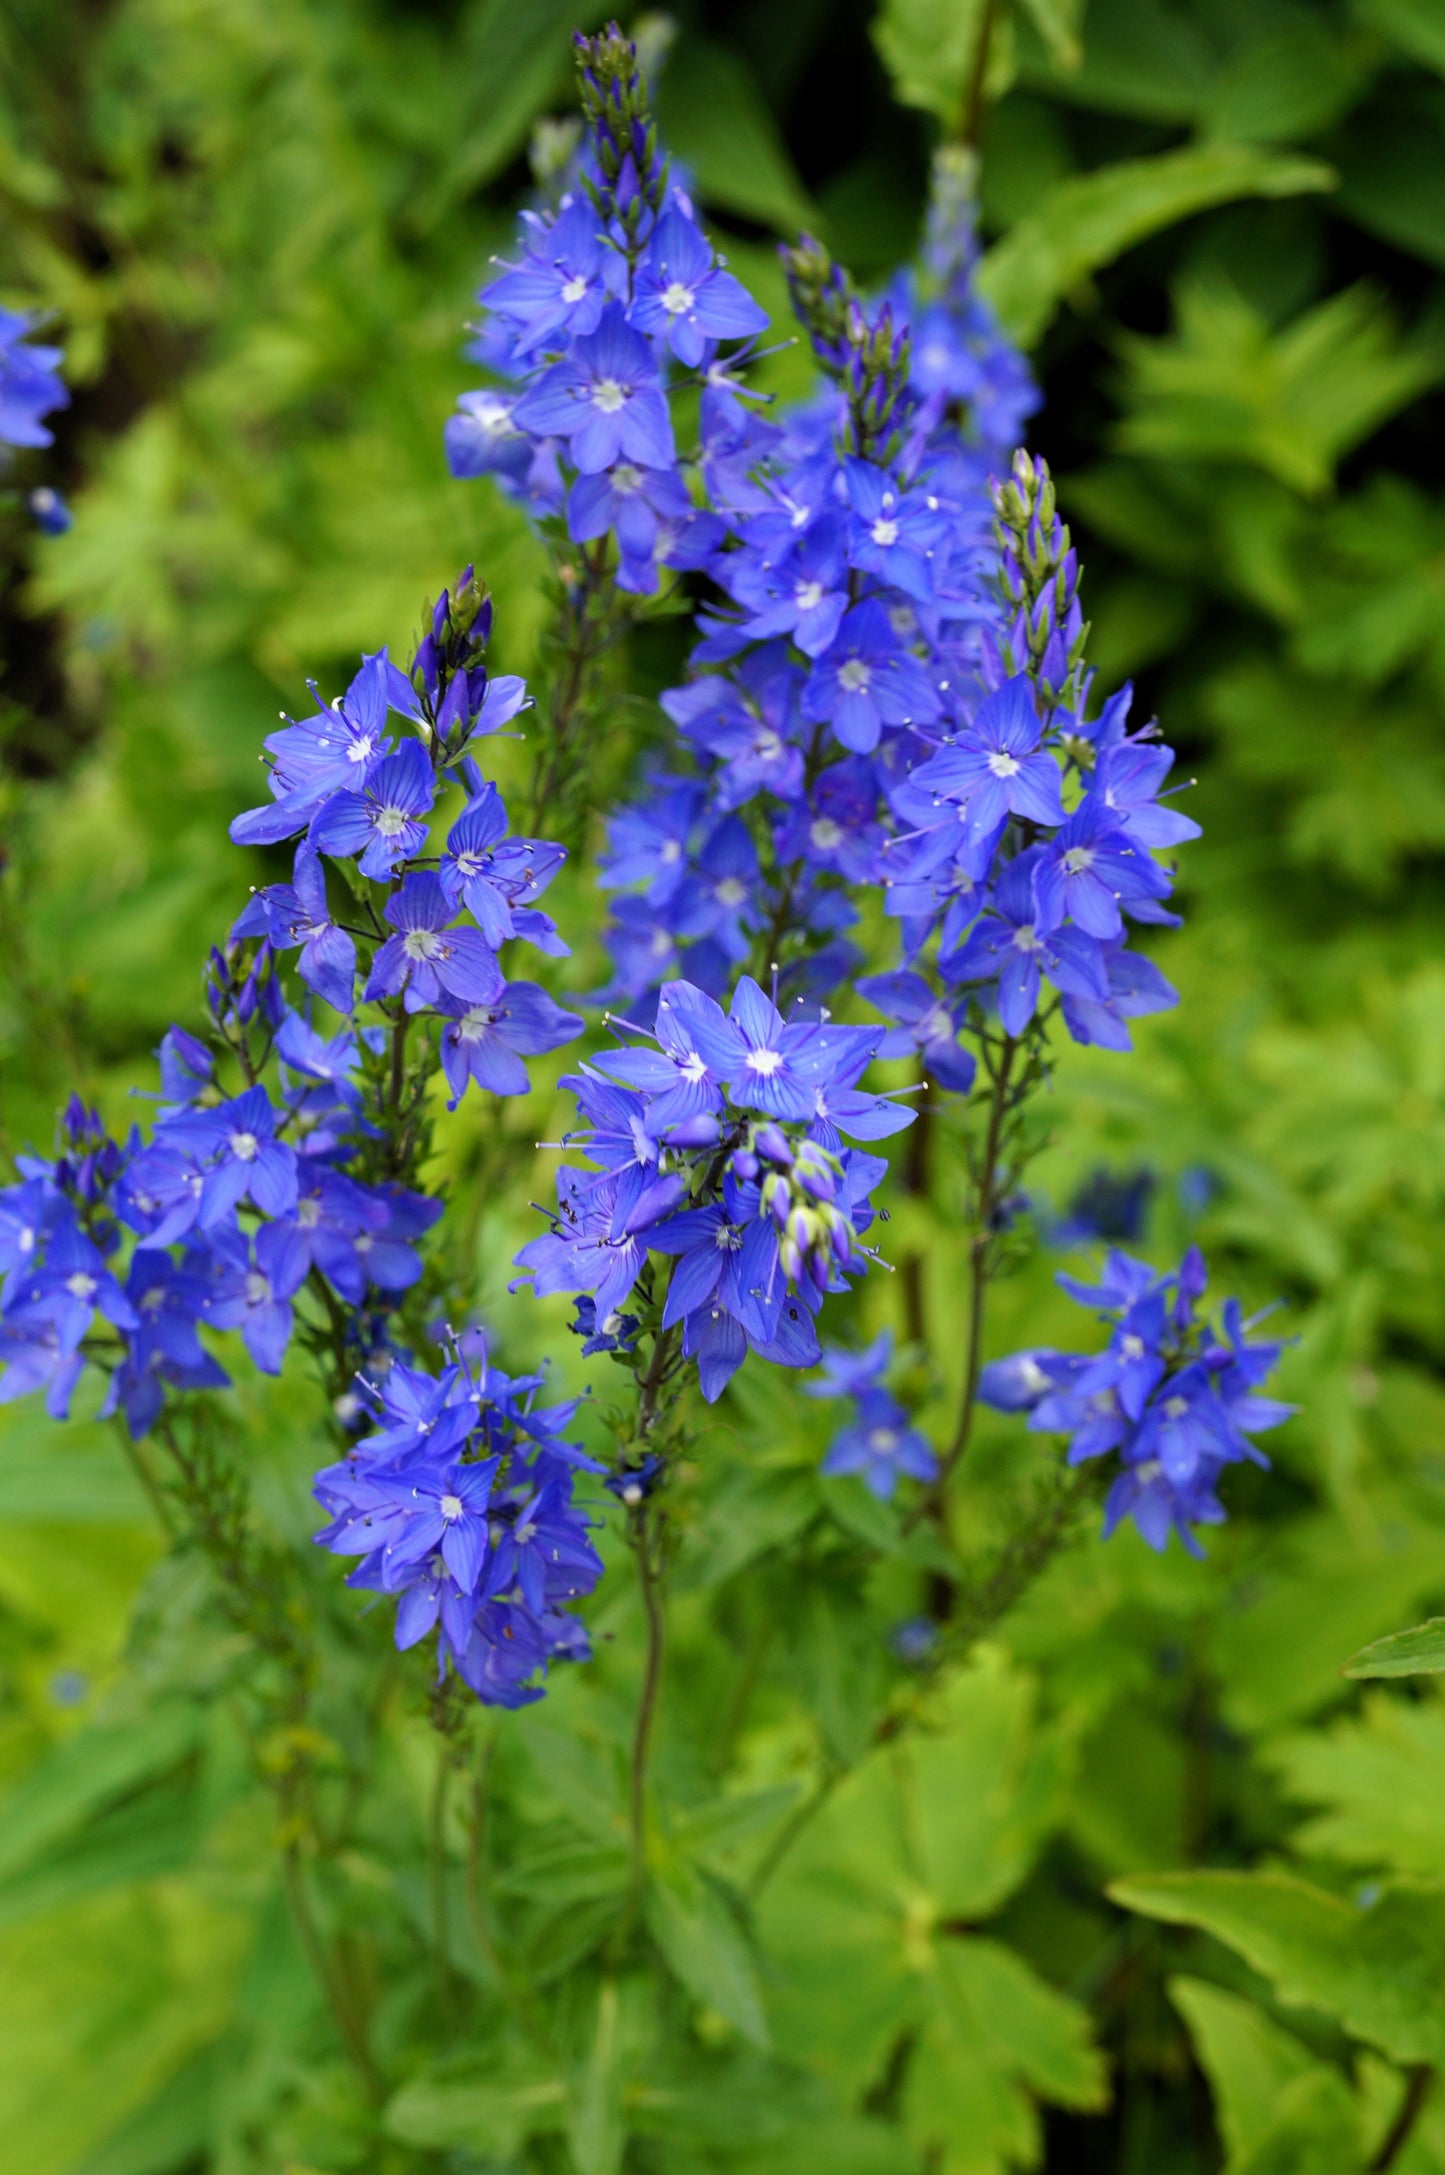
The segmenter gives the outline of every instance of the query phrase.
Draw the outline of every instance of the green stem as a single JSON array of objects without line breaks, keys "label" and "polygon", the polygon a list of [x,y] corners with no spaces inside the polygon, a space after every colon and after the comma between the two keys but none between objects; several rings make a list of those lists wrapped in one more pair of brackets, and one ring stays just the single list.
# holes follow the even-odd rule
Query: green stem
[{"label": "green stem", "polygon": [[452,1764],[449,1747],[445,1739],[439,1738],[437,1746],[437,1766],[432,1794],[429,1838],[431,1886],[432,1937],[439,1989],[445,2005],[454,2005],[456,1991],[452,1975],[448,1940],[446,1822],[448,1791]]},{"label": "green stem", "polygon": [[997,11],[997,0],[984,0],[963,105],[960,126],[960,141],[970,149],[977,149],[981,131],[993,30]]},{"label": "green stem", "polygon": [[382,2097],[382,2082],[369,2048],[364,2029],[353,2008],[348,1987],[335,1971],[312,1914],[300,1853],[294,1843],[289,1843],[282,1852],[284,1882],[293,1921],[309,1964],[328,2005],[341,2040],[373,2100]]}]

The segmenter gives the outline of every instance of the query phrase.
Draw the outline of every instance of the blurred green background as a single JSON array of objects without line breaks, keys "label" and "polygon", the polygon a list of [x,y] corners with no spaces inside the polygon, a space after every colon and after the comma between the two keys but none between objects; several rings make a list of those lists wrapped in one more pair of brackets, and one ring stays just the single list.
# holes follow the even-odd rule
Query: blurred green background
[{"label": "blurred green background", "polygon": [[[1053,465],[1080,549],[1101,683],[1129,676],[1181,755],[1205,838],[1182,857],[1183,930],[1156,947],[1183,1003],[1141,1029],[1136,1057],[1065,1053],[1039,1183],[1057,1208],[1095,1171],[1154,1175],[1146,1249],[1161,1261],[1196,1236],[1222,1287],[1286,1303],[1286,1390],[1304,1412],[1274,1442],[1275,1472],[1234,1477],[1231,1524],[1201,1568],[1123,1540],[1061,1563],[1006,1634],[1013,1667],[1037,1671],[1071,1765],[993,1927],[1050,1982],[1090,2006],[1114,2075],[1109,2108],[986,2124],[970,2170],[1028,2161],[1126,2175],[1338,2163],[1251,2159],[1249,2123],[1207,2093],[1219,2042],[1164,1986],[1183,1951],[1102,1899],[1107,1879],[1187,1863],[1300,1866],[1343,1895],[1389,1871],[1439,1876],[1445,1865],[1445,1710],[1430,1692],[1364,1695],[1338,1675],[1357,1645],[1445,1604],[1445,13],[1441,0],[1090,0],[988,8],[991,41],[980,183],[989,291],[1031,353],[1047,397],[1031,440]],[[546,615],[540,549],[489,486],[447,479],[440,424],[475,372],[459,351],[474,288],[526,191],[529,128],[566,104],[573,3],[513,0],[9,0],[0,23],[0,300],[54,310],[75,395],[54,455],[25,461],[73,499],[74,531],[42,543],[11,520],[0,575],[0,741],[3,745],[0,1019],[4,1147],[48,1146],[53,1107],[77,1084],[120,1122],[166,1023],[198,1018],[201,956],[254,880],[223,835],[255,796],[260,738],[313,674],[333,693],[363,646],[405,648],[423,599],[473,557],[496,590],[499,665],[526,671]],[[0,2161],[17,2175],[122,2175],[493,2164],[400,2121],[392,2159],[351,2135],[310,1998],[283,1966],[266,1837],[214,1711],[227,1657],[179,1664],[153,1623],[193,1620],[184,1567],[168,1569],[109,1436],[0,1414],[0,2044]],[[781,314],[772,241],[812,225],[866,283],[908,256],[980,0],[723,0],[678,8],[659,112],[732,258]],[[504,1296],[547,1105],[506,1113],[505,1201],[465,1114],[443,1134],[469,1273],[514,1360],[562,1347],[561,1316]],[[303,1546],[310,1444],[289,1398],[251,1381],[238,1392],[266,1518]],[[1067,1332],[1044,1256],[1001,1295],[994,1350]],[[930,1250],[931,1312],[946,1327],[957,1263],[919,1203],[902,1203],[889,1245]],[[820,1422],[787,1387],[785,1412],[743,1399],[776,1462],[816,1460]],[[1018,1432],[994,1425],[969,1483],[981,1535],[998,1528]],[[421,1816],[424,1731],[399,1722],[389,1770],[398,1835]],[[706,1603],[741,1638],[734,1579],[783,1533],[760,1513]],[[1409,2175],[1445,2168],[1445,2094],[1396,2164]],[[644,689],[676,672],[680,637],[650,630],[632,661]],[[1273,2006],[1265,1982],[1196,1945],[1187,1963]],[[600,961],[583,947],[560,987],[594,986]],[[638,2167],[768,2166],[678,2153]],[[592,912],[579,874],[563,901],[574,930]],[[1389,2096],[1364,2059],[1360,2105]],[[1322,2026],[1299,2059],[1340,2055]]]}]

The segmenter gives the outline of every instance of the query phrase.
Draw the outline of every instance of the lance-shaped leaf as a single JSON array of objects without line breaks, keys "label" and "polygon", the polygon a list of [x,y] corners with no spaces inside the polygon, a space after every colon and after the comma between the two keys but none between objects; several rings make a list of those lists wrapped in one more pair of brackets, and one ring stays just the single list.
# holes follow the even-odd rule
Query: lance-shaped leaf
[{"label": "lance-shaped leaf", "polygon": [[1445,1617],[1430,1619],[1419,1625],[1375,1641],[1356,1654],[1343,1672],[1351,1678],[1396,1677],[1445,1671]]},{"label": "lance-shaped leaf", "polygon": [[1095,272],[1150,235],[1200,211],[1248,196],[1281,197],[1332,187],[1334,173],[1320,162],[1227,141],[1184,148],[1152,158],[1120,162],[1060,183],[990,251],[980,267],[979,285],[999,314],[1006,330],[1026,348],[1038,343],[1061,301]]}]

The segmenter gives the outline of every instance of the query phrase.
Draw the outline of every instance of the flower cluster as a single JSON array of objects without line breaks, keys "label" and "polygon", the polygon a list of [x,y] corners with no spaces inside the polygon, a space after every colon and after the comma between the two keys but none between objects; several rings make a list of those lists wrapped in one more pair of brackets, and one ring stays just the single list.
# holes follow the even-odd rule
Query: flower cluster
[{"label": "flower cluster", "polygon": [[[434,1396],[409,1360],[429,1343],[418,1243],[443,1209],[414,1183],[426,1147],[425,1101],[437,1059],[456,1103],[472,1083],[498,1097],[528,1092],[527,1058],[558,1048],[582,1027],[537,984],[507,979],[498,954],[519,940],[554,955],[567,949],[537,901],[564,858],[559,846],[510,835],[505,807],[472,751],[526,703],[523,683],[486,671],[491,604],[470,570],[438,600],[408,672],[382,652],[365,659],[345,694],[269,736],[271,800],[235,819],[232,838],[256,846],[297,839],[291,879],[256,890],[209,966],[210,1041],[173,1027],[160,1047],[161,1096],[151,1133],[116,1141],[78,1101],[66,1112],[58,1160],[21,1159],[22,1183],[0,1195],[0,1400],[44,1386],[52,1413],[63,1417],[88,1359],[108,1374],[102,1410],[121,1412],[137,1437],[157,1425],[169,1393],[222,1387],[228,1378],[201,1332],[237,1330],[254,1365],[275,1375],[296,1330],[317,1355],[343,1425],[355,1425],[370,1402]],[[549,1650],[574,1651],[575,1636],[551,1623],[559,1592],[534,1609],[523,1641],[514,1590],[533,1592],[530,1576],[502,1577],[497,1556],[476,1624],[440,1650],[487,1697],[511,1698]],[[485,1424],[548,1447],[550,1418],[530,1416],[526,1385],[489,1378]],[[550,1446],[532,1476],[553,1520],[571,1516],[567,1451]],[[414,1463],[373,1436],[360,1466],[414,1478]],[[529,1467],[514,1445],[502,1479],[514,1495]],[[445,1377],[447,1409],[465,1402],[453,1371]],[[493,1665],[481,1649],[492,1635],[509,1643]],[[415,1599],[402,1629],[420,1637]],[[301,1005],[287,997],[292,954]],[[592,1560],[580,1526],[577,1564]]]},{"label": "flower cluster", "polygon": [[721,533],[721,522],[695,506],[678,448],[677,395],[686,385],[728,384],[720,346],[760,333],[767,318],[713,250],[659,148],[633,48],[614,28],[576,43],[587,135],[556,206],[524,213],[519,253],[480,292],[486,327],[473,352],[501,383],[463,395],[445,436],[450,466],[458,477],[494,473],[558,538],[605,560],[618,589],[646,597],[659,588],[659,569],[700,566]]},{"label": "flower cluster", "polygon": [[1058,1281],[1079,1303],[1099,1309],[1111,1330],[1107,1348],[1097,1358],[1036,1348],[993,1363],[982,1372],[979,1397],[1003,1412],[1027,1412],[1034,1431],[1070,1435],[1070,1464],[1112,1455],[1119,1461],[1106,1501],[1105,1534],[1130,1517],[1148,1544],[1161,1550],[1174,1530],[1193,1553],[1200,1553],[1192,1526],[1223,1521],[1225,1513],[1215,1490],[1226,1466],[1247,1459],[1264,1466],[1269,1462],[1249,1437],[1281,1423],[1294,1408],[1258,1393],[1279,1359],[1280,1342],[1251,1341],[1237,1300],[1226,1301],[1218,1329],[1200,1317],[1197,1309],[1208,1283],[1200,1251],[1191,1247],[1177,1271],[1163,1275],[1117,1249],[1109,1252],[1100,1281],[1092,1286],[1062,1274]]},{"label": "flower cluster", "polygon": [[591,1591],[603,1569],[572,1492],[578,1470],[602,1471],[562,1434],[576,1408],[575,1401],[546,1407],[535,1402],[543,1377],[509,1378],[469,1349],[435,1376],[397,1361],[378,1385],[362,1384],[366,1406],[378,1424],[344,1458],[316,1476],[316,1494],[332,1517],[317,1539],[337,1555],[361,1557],[348,1584],[397,1597],[396,1644],[405,1650],[435,1631],[441,1672],[449,1666],[488,1704],[516,1707],[542,1696],[535,1679],[553,1659],[587,1659],[590,1652],[585,1631],[564,1606]]},{"label": "flower cluster", "polygon": [[883,1381],[892,1355],[892,1336],[887,1331],[860,1353],[834,1347],[824,1350],[821,1379],[806,1385],[808,1394],[822,1398],[849,1398],[854,1406],[854,1418],[838,1432],[823,1460],[821,1471],[829,1475],[860,1475],[872,1493],[882,1501],[892,1497],[902,1476],[928,1483],[936,1478],[940,1467],[930,1443]]},{"label": "flower cluster", "polygon": [[814,1322],[826,1292],[844,1290],[872,1257],[862,1238],[874,1216],[868,1194],[887,1169],[882,1159],[842,1145],[842,1138],[872,1140],[907,1126],[911,1110],[857,1086],[881,1039],[877,1030],[785,1018],[753,978],[743,976],[727,1013],[707,994],[686,981],[663,985],[651,1031],[618,1021],[628,1038],[565,1081],[575,1094],[584,1125],[563,1142],[586,1152],[590,1168],[565,1163],[558,1173],[558,1208],[550,1231],[527,1244],[517,1259],[540,1293],[581,1292],[593,1302],[577,1328],[587,1331],[591,1350],[623,1324],[622,1308],[641,1281],[649,1302],[660,1303],[659,1334],[680,1328],[683,1354],[697,1362],[703,1396],[714,1402],[750,1349],[777,1365],[807,1368],[819,1357]]}]

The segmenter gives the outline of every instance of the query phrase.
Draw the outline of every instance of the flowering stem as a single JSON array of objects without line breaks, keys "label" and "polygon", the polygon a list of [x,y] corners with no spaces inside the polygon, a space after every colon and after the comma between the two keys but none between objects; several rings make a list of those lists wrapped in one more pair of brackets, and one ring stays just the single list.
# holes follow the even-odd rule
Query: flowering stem
[{"label": "flowering stem", "polygon": [[993,30],[997,11],[997,0],[984,0],[975,41],[960,123],[960,141],[971,149],[977,149],[980,135]]},{"label": "flowering stem", "polygon": [[967,1450],[971,1437],[982,1354],[987,1287],[991,1271],[992,1225],[1001,1193],[1002,1153],[1005,1124],[1018,1098],[1011,1093],[1013,1066],[1019,1044],[1015,1036],[1005,1035],[999,1059],[993,1069],[983,1154],[977,1169],[973,1225],[969,1254],[969,1302],[965,1341],[964,1376],[959,1414],[953,1437],[924,1503],[928,1514],[941,1525],[948,1482]]},{"label": "flowering stem", "polygon": [[558,808],[578,805],[574,776],[577,733],[585,721],[597,666],[620,632],[615,605],[617,593],[605,563],[606,539],[591,550],[582,550],[582,571],[566,589],[559,640],[560,668],[554,692],[547,707],[545,738],[534,765],[529,828],[536,832],[546,817],[555,832]]},{"label": "flowering stem", "polygon": [[665,1611],[661,1562],[653,1550],[661,1538],[644,1512],[638,1519],[637,1554],[647,1633],[643,1675],[629,1763],[629,1895],[626,1919],[630,1924],[640,1900],[645,1876],[648,1779],[650,1756],[660,1688],[665,1642]]}]

